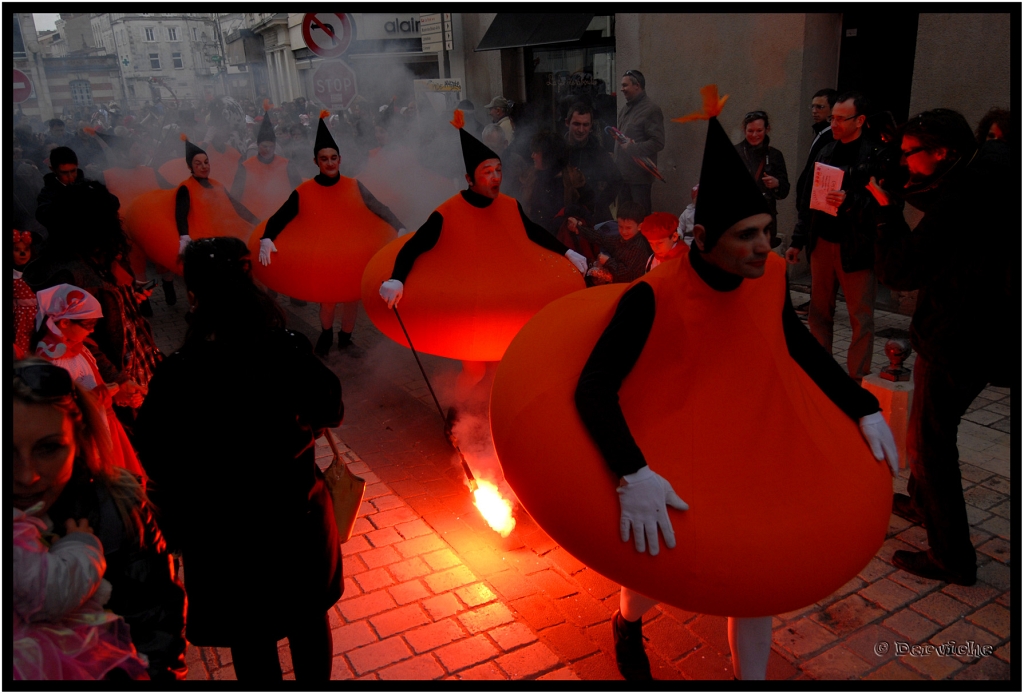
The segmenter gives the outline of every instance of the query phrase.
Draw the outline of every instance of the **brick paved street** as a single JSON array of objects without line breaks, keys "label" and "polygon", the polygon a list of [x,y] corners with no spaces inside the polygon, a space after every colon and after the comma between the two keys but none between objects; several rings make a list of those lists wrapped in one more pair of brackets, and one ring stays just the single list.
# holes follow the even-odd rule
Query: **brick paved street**
[{"label": "brick paved street", "polygon": [[[488,528],[474,508],[455,455],[442,436],[440,420],[409,351],[381,336],[361,313],[354,340],[367,353],[360,359],[333,351],[327,361],[343,380],[346,420],[335,432],[353,472],[367,479],[365,499],[353,538],[343,546],[346,592],[329,614],[334,631],[335,679],[591,680],[620,678],[615,665],[609,619],[618,606],[618,586],[575,560],[555,543],[519,508],[516,529],[505,540]],[[978,584],[968,588],[928,581],[894,569],[889,560],[894,550],[923,548],[925,531],[893,515],[885,545],[860,574],[826,599],[795,612],[776,616],[768,679],[1010,679],[1010,391],[988,387],[974,403],[959,431],[963,483],[979,561]],[[729,679],[733,675],[724,619],[661,605],[644,625],[656,679]],[[172,352],[184,333],[185,290],[178,278],[179,305],[166,307],[159,287],[154,295],[154,329],[159,347]],[[229,650],[188,647],[189,679],[234,679]],[[898,656],[895,643],[940,644],[952,641],[993,647],[989,657]],[[453,361],[422,357],[443,404],[458,367]],[[318,329],[315,305],[297,308],[284,301],[291,327],[315,339]],[[834,348],[843,362],[851,334],[844,304],[839,304]],[[909,317],[876,311],[877,330],[908,328]],[[875,371],[887,364],[883,338],[876,340]],[[286,678],[291,678],[288,645],[279,644]],[[318,442],[318,462],[325,466],[330,459],[326,444]],[[793,292],[793,303],[799,306],[807,296]],[[905,469],[895,487],[905,492]]]}]

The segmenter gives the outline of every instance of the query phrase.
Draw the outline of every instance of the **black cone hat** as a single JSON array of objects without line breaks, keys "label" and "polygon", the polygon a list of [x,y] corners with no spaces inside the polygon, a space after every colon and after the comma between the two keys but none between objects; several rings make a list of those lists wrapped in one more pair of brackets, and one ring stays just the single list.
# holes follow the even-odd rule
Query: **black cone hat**
[{"label": "black cone hat", "polygon": [[474,176],[476,167],[482,162],[489,159],[500,159],[500,156],[464,129],[464,113],[460,110],[455,110],[451,124],[459,130],[462,152],[467,174],[472,178]]},{"label": "black cone hat", "polygon": [[329,111],[323,109],[320,114],[314,146],[314,156],[315,158],[320,150],[326,148],[331,148],[340,153],[339,147],[327,127],[324,119],[330,116]]},{"label": "black cone hat", "polygon": [[189,141],[183,132],[180,137],[185,143],[185,159],[189,169],[192,169],[192,162],[194,157],[199,154],[206,154],[206,151]]},{"label": "black cone hat", "polygon": [[269,114],[265,114],[261,123],[257,136],[257,142],[266,142],[264,141],[276,142],[276,137],[273,125],[270,119]]},{"label": "black cone hat", "polygon": [[708,85],[701,89],[703,100],[702,111],[672,120],[676,122],[688,122],[694,120],[709,120],[701,170],[694,222],[703,226],[707,232],[706,250],[710,250],[725,231],[738,221],[757,214],[770,214],[767,203],[732,143],[729,139],[717,118],[728,96],[719,99],[717,85]]}]

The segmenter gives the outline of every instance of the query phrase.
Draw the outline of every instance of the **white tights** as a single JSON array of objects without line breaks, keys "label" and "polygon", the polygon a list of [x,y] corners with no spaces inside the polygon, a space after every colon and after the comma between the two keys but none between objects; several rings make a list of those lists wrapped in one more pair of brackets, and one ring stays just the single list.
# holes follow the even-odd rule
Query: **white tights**
[{"label": "white tights", "polygon": [[[728,617],[728,636],[734,668],[735,677],[740,680],[765,680],[772,639],[772,616],[745,618]],[[624,619],[631,622],[638,620],[659,602],[627,588],[623,586],[620,591],[620,611]]]}]

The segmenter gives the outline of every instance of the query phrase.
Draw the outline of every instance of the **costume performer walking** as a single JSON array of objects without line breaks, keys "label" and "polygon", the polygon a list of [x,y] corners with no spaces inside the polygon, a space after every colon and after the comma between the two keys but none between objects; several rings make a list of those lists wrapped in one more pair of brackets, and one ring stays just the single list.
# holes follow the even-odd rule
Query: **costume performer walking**
[{"label": "costume performer walking", "polygon": [[[324,120],[331,114],[322,110],[314,144],[314,160],[320,171],[314,178],[299,185],[280,208],[268,219],[259,243],[259,261],[264,266],[271,266],[271,253],[279,252],[274,242],[287,227],[300,227],[307,235],[312,231],[315,236],[328,235],[364,236],[367,241],[376,237],[375,230],[361,228],[372,225],[374,215],[400,234],[406,229],[389,208],[381,203],[356,179],[339,175],[340,151]],[[318,356],[326,357],[333,340],[333,329],[337,303],[323,301],[320,305],[321,334],[313,350]],[[339,350],[349,347],[359,305],[359,299],[342,303],[342,319],[338,337]],[[356,295],[363,268],[374,252],[390,239],[384,238],[379,246],[358,263],[353,275]],[[284,287],[268,286],[300,299],[307,299],[301,293]],[[264,279],[258,271],[257,278]]]},{"label": "costume performer walking", "polygon": [[231,191],[233,197],[237,199],[259,219],[267,219],[285,203],[291,191],[303,183],[303,179],[287,159],[276,154],[276,136],[269,115],[265,115],[259,129],[257,136],[258,153],[243,162],[237,171]]},{"label": "costume performer walking", "polygon": [[[464,115],[458,110],[452,123],[458,129],[469,188],[443,202],[397,253],[389,278],[380,285],[379,293],[389,309],[396,307],[404,295],[407,278],[413,273],[413,289],[423,292],[423,285],[444,281],[452,290],[439,289],[434,298],[435,308],[438,325],[449,334],[441,342],[456,343],[467,349],[461,354],[446,353],[443,345],[431,347],[431,340],[413,327],[419,320],[412,309],[405,320],[419,350],[461,359],[463,368],[457,380],[457,399],[463,400],[485,374],[487,361],[498,361],[517,331],[534,313],[552,300],[584,286],[581,276],[562,274],[564,262],[536,253],[536,246],[565,257],[583,274],[587,269],[587,259],[558,241],[547,230],[530,220],[517,200],[500,193],[503,172],[500,156],[464,129]],[[453,260],[445,269],[455,274],[441,278],[414,273],[414,264],[429,251],[435,257],[444,255]],[[494,258],[506,263],[519,277],[500,277],[493,289],[485,284],[494,281]],[[465,358],[481,340],[493,343],[476,349],[482,360]],[[456,413],[449,411],[449,431]],[[436,274],[440,267],[430,267]]]},{"label": "costume performer walking", "polygon": [[[675,354],[686,353],[685,361],[702,363],[705,373],[719,374],[714,362],[729,352],[711,335],[692,331],[706,310],[715,312],[714,323],[725,324],[743,322],[748,314],[770,305],[781,305],[781,329],[765,336],[765,350],[788,356],[845,415],[857,422],[876,459],[886,458],[894,475],[898,464],[893,437],[880,412],[877,400],[848,376],[803,327],[790,302],[783,261],[770,253],[771,212],[712,110],[702,165],[692,246],[686,258],[665,265],[662,272],[647,275],[627,290],[583,369],[576,391],[576,404],[583,421],[612,471],[621,478],[618,490],[621,509],[620,534],[624,542],[632,532],[637,551],[659,554],[658,528],[670,549],[676,545],[667,505],[685,512],[689,508],[668,482],[649,467],[619,405],[619,390],[625,379],[672,379],[681,373]],[[658,602],[622,586],[619,611],[612,620],[618,668],[626,679],[652,679],[643,641],[640,618]],[[746,618],[729,617],[729,640],[737,679],[764,679],[772,640],[771,616]],[[719,397],[737,397],[735,407],[739,417],[758,418],[741,396],[723,389]],[[748,431],[751,457],[758,449],[758,437],[746,426],[735,433],[744,439]],[[753,369],[749,376],[756,379],[781,378],[778,371]],[[717,295],[702,306],[692,295]],[[699,384],[676,381],[681,388],[699,388]],[[712,453],[715,442],[705,442]]]}]

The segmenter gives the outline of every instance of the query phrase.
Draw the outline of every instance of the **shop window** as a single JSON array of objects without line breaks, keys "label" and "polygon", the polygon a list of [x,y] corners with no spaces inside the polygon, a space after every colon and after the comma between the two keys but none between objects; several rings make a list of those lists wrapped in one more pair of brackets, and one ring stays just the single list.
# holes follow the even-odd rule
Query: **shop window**
[{"label": "shop window", "polygon": [[144,30],[145,42],[152,42],[156,41],[156,29],[153,27],[145,27]]},{"label": "shop window", "polygon": [[529,50],[527,83],[528,101],[541,103],[541,111],[555,123],[561,123],[565,117],[565,112],[576,100],[591,103],[604,125],[615,125],[616,102],[612,92],[616,90],[615,46],[585,46],[587,47],[550,49],[534,47]]},{"label": "shop window", "polygon": [[151,69],[156,70],[160,70],[161,68],[160,61],[158,53],[150,53],[149,58]]},{"label": "shop window", "polygon": [[74,105],[80,107],[93,107],[93,101],[90,83],[86,80],[72,80],[69,84]]},{"label": "shop window", "polygon": [[182,56],[182,52],[173,52],[172,55],[172,62],[174,69],[183,69],[184,67]]},{"label": "shop window", "polygon": [[168,27],[167,29],[168,41],[179,41],[179,32],[177,27]]}]

